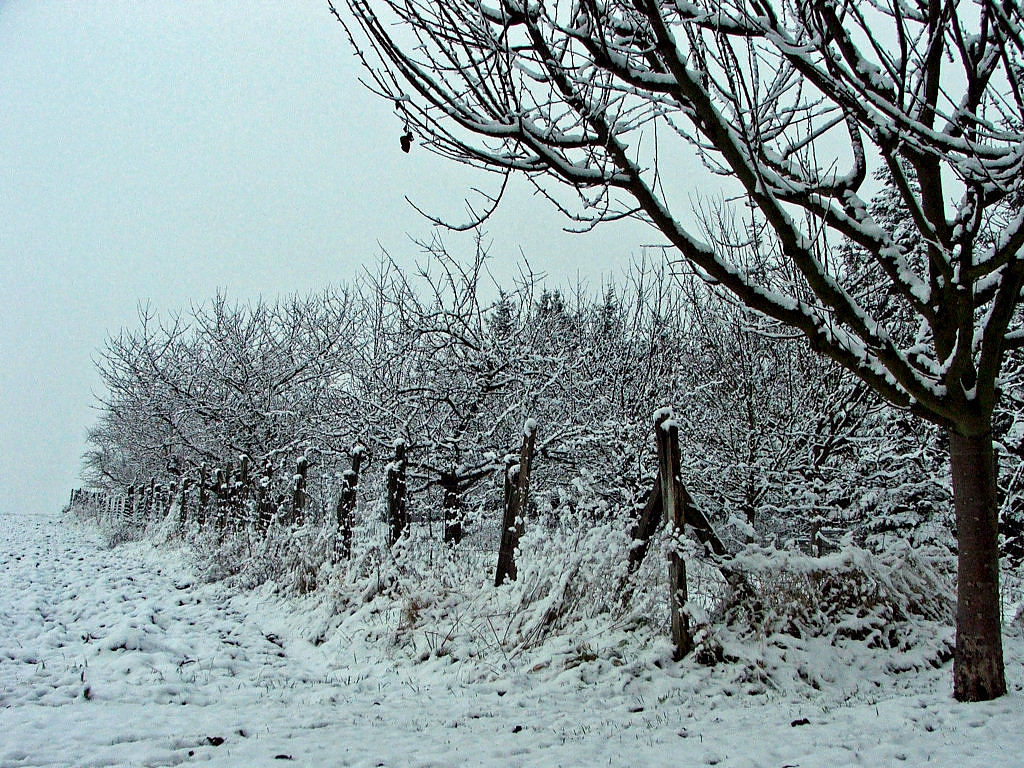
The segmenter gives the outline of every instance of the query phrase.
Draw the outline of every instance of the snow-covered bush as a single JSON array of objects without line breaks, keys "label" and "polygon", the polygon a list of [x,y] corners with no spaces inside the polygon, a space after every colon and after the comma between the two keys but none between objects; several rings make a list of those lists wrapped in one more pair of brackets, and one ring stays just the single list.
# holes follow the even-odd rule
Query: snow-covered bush
[{"label": "snow-covered bush", "polygon": [[729,561],[729,567],[745,575],[750,593],[734,594],[717,609],[715,617],[739,637],[770,641],[784,635],[794,639],[821,638],[834,646],[855,640],[871,648],[915,653],[928,646],[928,663],[939,664],[948,659],[952,647],[931,642],[939,629],[951,626],[954,608],[955,559],[943,548],[914,548],[902,542],[878,554],[850,545],[821,558],[751,545]]}]

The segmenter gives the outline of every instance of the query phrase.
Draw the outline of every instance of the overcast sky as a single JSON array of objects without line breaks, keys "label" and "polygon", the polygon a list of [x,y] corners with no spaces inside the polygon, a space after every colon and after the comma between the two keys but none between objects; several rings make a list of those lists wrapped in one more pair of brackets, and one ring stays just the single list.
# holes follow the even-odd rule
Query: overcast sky
[{"label": "overcast sky", "polygon": [[[431,226],[404,201],[406,194],[432,212],[460,219],[469,186],[482,182],[414,147],[408,156],[399,150],[400,127],[387,104],[377,101],[357,83],[358,68],[340,27],[329,14],[325,0],[290,0],[286,2],[0,0],[0,508],[36,513],[58,508],[76,483],[99,382],[92,363],[106,336],[133,323],[140,300],[167,311],[210,299],[219,287],[238,299],[302,292],[345,280],[386,250],[404,264],[418,255],[410,237],[427,238]],[[488,227],[496,270],[514,271],[520,249],[555,284],[581,277],[594,284],[638,254],[645,235],[638,227],[600,230],[588,236],[566,235],[563,220],[520,184]]]}]

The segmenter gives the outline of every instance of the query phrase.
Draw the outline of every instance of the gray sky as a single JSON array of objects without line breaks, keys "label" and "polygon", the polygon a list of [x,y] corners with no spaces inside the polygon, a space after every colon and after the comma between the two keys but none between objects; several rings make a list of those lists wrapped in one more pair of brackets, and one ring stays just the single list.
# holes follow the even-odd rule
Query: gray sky
[{"label": "gray sky", "polygon": [[[402,199],[407,195],[432,212],[461,219],[468,187],[482,181],[415,148],[408,156],[399,150],[400,127],[387,104],[378,102],[357,84],[358,67],[324,0],[246,3],[198,0],[69,1],[0,0],[0,508],[36,513],[58,508],[76,481],[99,382],[91,362],[108,334],[133,324],[140,299],[166,311],[211,298],[219,287],[237,298],[300,292],[343,281],[386,249],[401,262],[412,263],[417,254],[410,237],[427,238],[431,226]],[[555,283],[583,278],[595,284],[602,274],[621,269],[649,235],[636,224],[577,237],[560,232],[565,222],[520,184],[488,227],[497,271],[513,271],[520,250]]]}]

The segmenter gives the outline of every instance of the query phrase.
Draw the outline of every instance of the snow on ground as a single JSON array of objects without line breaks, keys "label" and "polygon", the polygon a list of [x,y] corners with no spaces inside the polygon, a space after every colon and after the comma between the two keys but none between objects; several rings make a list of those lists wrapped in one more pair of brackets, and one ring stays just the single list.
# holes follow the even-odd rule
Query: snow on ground
[{"label": "snow on ground", "polygon": [[266,589],[235,596],[222,584],[198,583],[181,554],[137,543],[107,549],[95,530],[56,518],[0,514],[0,766],[162,766],[200,764],[216,766],[766,766],[1020,766],[1024,749],[1021,640],[1008,637],[1008,674],[1013,693],[995,702],[962,706],[951,700],[949,667],[874,693],[845,700],[780,693],[730,697],[712,687],[695,695],[692,680],[657,670],[628,679],[622,667],[611,671],[604,660],[584,661],[562,675],[515,667],[472,682],[444,659],[421,665],[334,621],[322,600],[284,600]]}]

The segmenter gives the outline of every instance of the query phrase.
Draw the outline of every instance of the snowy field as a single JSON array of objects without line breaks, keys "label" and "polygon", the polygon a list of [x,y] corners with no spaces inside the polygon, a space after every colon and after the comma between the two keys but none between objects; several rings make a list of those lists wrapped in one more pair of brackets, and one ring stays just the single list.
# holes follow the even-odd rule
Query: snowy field
[{"label": "snowy field", "polygon": [[979,705],[958,705],[951,699],[949,667],[901,681],[868,695],[770,693],[759,696],[727,696],[712,683],[696,687],[688,676],[655,669],[653,676],[587,660],[562,674],[515,665],[471,680],[450,663],[418,663],[346,624],[338,626],[323,603],[282,599],[267,589],[233,597],[223,585],[198,583],[181,554],[137,543],[108,549],[94,530],[56,518],[0,514],[0,766],[311,766],[761,766],[771,768],[826,766],[1021,766],[1024,762],[1024,709],[1021,640],[1008,637],[1009,697]]}]

